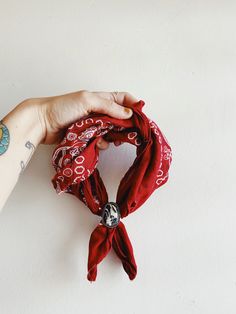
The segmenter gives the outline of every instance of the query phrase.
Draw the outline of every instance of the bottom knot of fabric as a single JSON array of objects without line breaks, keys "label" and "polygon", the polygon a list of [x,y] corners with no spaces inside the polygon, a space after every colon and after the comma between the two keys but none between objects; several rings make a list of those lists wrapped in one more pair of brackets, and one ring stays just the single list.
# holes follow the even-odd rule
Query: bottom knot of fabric
[{"label": "bottom knot of fabric", "polygon": [[116,227],[112,228],[107,227],[103,224],[99,224],[92,233],[90,238],[89,245],[88,268],[87,280],[91,281],[95,281],[97,276],[97,266],[106,256],[109,252],[112,247],[116,254],[122,262],[123,267],[125,271],[128,275],[131,281],[135,278],[137,273],[137,266],[135,260],[131,243],[124,224],[120,220],[119,223]]}]

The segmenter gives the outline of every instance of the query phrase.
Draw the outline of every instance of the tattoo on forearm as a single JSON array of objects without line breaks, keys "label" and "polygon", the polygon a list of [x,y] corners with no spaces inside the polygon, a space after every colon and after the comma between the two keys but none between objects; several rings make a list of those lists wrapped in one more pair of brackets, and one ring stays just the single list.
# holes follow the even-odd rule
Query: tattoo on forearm
[{"label": "tattoo on forearm", "polygon": [[[0,156],[4,154],[7,150],[9,146],[10,140],[10,135],[9,130],[5,124],[4,125],[2,121],[0,121]],[[30,149],[30,154],[26,162],[23,161],[23,159],[20,163],[21,171],[20,173],[22,173],[25,169],[29,161],[30,160],[35,149],[35,148],[34,144],[29,141],[28,140],[25,144],[25,146],[29,151]]]},{"label": "tattoo on forearm", "polygon": [[28,140],[25,144],[25,147],[30,150],[30,155],[27,160],[26,163],[23,161],[20,162],[21,170],[20,174],[24,171],[28,163],[32,156],[35,149],[35,148],[34,144],[29,141]]},{"label": "tattoo on forearm", "polygon": [[10,134],[8,129],[6,125],[5,126],[1,120],[0,122],[0,155],[2,155],[7,151],[10,141]]}]

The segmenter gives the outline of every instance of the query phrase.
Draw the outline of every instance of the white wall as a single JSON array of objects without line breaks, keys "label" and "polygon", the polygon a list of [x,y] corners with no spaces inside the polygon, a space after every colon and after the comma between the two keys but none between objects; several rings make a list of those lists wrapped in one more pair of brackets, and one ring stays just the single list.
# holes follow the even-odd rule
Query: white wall
[{"label": "white wall", "polygon": [[[144,112],[159,124],[173,148],[173,161],[168,184],[157,190],[139,210],[124,220],[133,244],[138,265],[138,276],[132,283],[125,274],[119,261],[112,251],[100,266],[97,281],[91,285],[87,280],[87,249],[89,237],[98,220],[72,195],[57,196],[50,181],[54,173],[50,163],[53,147],[40,146],[0,215],[0,314],[71,314],[75,313],[92,314],[139,314],[143,313],[178,314],[234,314],[236,310],[236,259],[235,160],[236,68],[236,1],[191,0],[133,1],[98,1],[0,0],[0,112],[1,118],[19,102],[26,98],[61,94],[81,89],[96,90],[127,90],[146,102]],[[99,167],[111,199],[115,197],[119,181],[133,161],[135,153],[133,148],[125,144],[119,148],[110,147],[108,151],[102,152]]]}]

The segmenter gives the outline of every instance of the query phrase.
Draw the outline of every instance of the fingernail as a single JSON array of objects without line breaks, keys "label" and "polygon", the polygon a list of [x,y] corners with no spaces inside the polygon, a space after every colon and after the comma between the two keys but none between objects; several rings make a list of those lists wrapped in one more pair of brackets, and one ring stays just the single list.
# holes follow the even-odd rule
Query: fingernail
[{"label": "fingernail", "polygon": [[132,116],[133,112],[132,109],[125,107],[124,109],[125,113],[129,116]]}]

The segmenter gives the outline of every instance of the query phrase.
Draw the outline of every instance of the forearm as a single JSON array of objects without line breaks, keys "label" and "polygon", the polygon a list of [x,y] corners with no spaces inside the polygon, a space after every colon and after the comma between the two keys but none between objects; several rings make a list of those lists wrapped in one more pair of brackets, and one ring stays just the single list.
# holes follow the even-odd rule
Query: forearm
[{"label": "forearm", "polygon": [[[43,136],[41,119],[37,107],[32,100],[26,100],[18,105],[1,120],[3,125],[5,128],[5,138],[4,143],[9,142],[9,146],[1,147],[0,164],[1,189],[0,190],[1,195],[0,198],[0,210],[1,210],[23,171],[31,158],[35,150],[42,140]],[[1,127],[1,135],[3,135],[3,126]],[[3,139],[3,136],[0,139],[0,144]]]},{"label": "forearm", "polygon": [[[91,92],[84,90],[57,96],[34,98],[24,101],[18,105],[6,116],[2,120],[2,127],[0,123],[0,211],[18,180],[20,175],[24,170],[35,150],[40,143],[45,144],[55,144],[60,142],[64,136],[64,129],[77,120],[93,112],[97,112],[105,114],[118,119],[129,119],[132,115],[132,111],[129,107],[138,100],[128,93],[124,92]],[[97,144],[100,149],[105,149],[108,143],[101,137]],[[6,146],[9,140],[9,147]],[[128,107],[123,107],[126,103]]]}]

